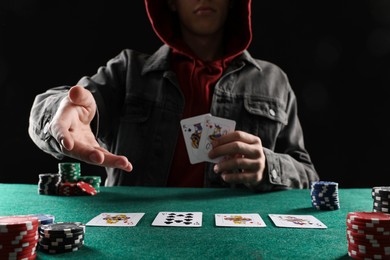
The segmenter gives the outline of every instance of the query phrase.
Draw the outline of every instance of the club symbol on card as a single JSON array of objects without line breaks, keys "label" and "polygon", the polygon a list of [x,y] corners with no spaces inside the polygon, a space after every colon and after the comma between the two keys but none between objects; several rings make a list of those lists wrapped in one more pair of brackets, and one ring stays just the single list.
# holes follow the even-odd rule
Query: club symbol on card
[{"label": "club symbol on card", "polygon": [[184,130],[184,132],[190,135],[191,143],[191,145],[192,147],[197,149],[199,146],[199,144],[201,136],[202,131],[202,127],[201,123],[196,123],[198,124],[194,124],[191,128],[191,126],[185,125],[183,126]]}]

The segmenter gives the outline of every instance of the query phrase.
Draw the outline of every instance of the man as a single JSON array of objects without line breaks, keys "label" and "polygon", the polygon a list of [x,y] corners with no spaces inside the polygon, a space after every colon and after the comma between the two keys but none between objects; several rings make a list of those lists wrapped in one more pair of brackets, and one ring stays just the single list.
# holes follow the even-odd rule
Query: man
[{"label": "man", "polygon": [[[102,67],[91,77],[83,77],[74,87],[64,86],[51,89],[37,96],[31,110],[29,134],[40,149],[61,160],[65,155],[85,162],[106,167],[107,173],[106,186],[121,185],[138,185],[188,187],[245,186],[256,191],[266,191],[293,188],[307,188],[310,181],[318,180],[318,175],[305,148],[303,134],[297,114],[296,98],[283,71],[272,63],[252,58],[247,50],[252,38],[251,21],[251,0],[145,0],[146,10],[153,29],[164,44],[152,56],[126,49]],[[208,157],[213,158],[224,156],[229,158],[216,164],[206,163],[190,164],[180,129],[180,120],[205,113],[234,120],[237,130],[214,141]]]}]

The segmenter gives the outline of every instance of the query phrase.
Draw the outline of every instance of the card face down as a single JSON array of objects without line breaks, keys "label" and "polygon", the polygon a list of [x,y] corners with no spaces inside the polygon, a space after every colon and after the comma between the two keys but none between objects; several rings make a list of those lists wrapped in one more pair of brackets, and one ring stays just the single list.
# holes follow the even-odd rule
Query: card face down
[{"label": "card face down", "polygon": [[296,228],[315,228],[324,229],[328,227],[318,219],[315,217],[311,215],[300,215],[278,214],[269,214],[269,216],[274,223],[277,227]]},{"label": "card face down", "polygon": [[215,222],[216,226],[231,227],[266,227],[265,223],[259,214],[255,213],[243,214],[234,214],[228,213],[230,214],[215,214]]},{"label": "card face down", "polygon": [[153,226],[160,226],[181,227],[201,227],[202,225],[202,212],[159,212],[158,214],[152,223]]}]

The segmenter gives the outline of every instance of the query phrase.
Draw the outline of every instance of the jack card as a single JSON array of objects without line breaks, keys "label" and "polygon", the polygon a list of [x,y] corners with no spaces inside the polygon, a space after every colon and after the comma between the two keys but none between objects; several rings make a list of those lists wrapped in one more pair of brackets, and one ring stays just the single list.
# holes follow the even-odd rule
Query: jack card
[{"label": "jack card", "polygon": [[259,214],[255,213],[251,213],[249,214],[215,214],[215,222],[216,226],[233,227],[266,227],[265,223]]},{"label": "jack card", "polygon": [[136,226],[140,219],[143,217],[144,213],[101,213],[86,223],[86,226],[99,226],[120,227],[127,227]]},{"label": "jack card", "polygon": [[201,227],[202,225],[202,212],[159,212],[158,214],[152,223],[153,226],[159,226],[180,227]]},{"label": "jack card", "polygon": [[210,114],[205,114],[203,115],[197,116],[189,118],[183,119],[181,121],[181,127],[185,141],[185,143],[187,151],[191,164],[195,164],[203,161],[200,159],[198,155],[199,148],[199,144],[201,139],[203,128],[204,121],[205,117]]},{"label": "jack card", "polygon": [[296,228],[314,228],[325,229],[328,227],[318,219],[315,217],[311,215],[300,215],[278,214],[269,214],[269,216],[274,223],[277,227]]}]

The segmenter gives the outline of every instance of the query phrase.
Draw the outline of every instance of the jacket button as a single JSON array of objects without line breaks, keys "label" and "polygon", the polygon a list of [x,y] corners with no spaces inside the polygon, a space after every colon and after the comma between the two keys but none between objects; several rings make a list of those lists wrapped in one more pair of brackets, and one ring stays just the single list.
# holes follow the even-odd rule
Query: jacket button
[{"label": "jacket button", "polygon": [[271,172],[272,179],[275,180],[278,178],[278,175],[276,170],[274,168]]},{"label": "jacket button", "polygon": [[274,110],[272,109],[270,109],[269,112],[270,115],[274,117],[276,114]]}]

